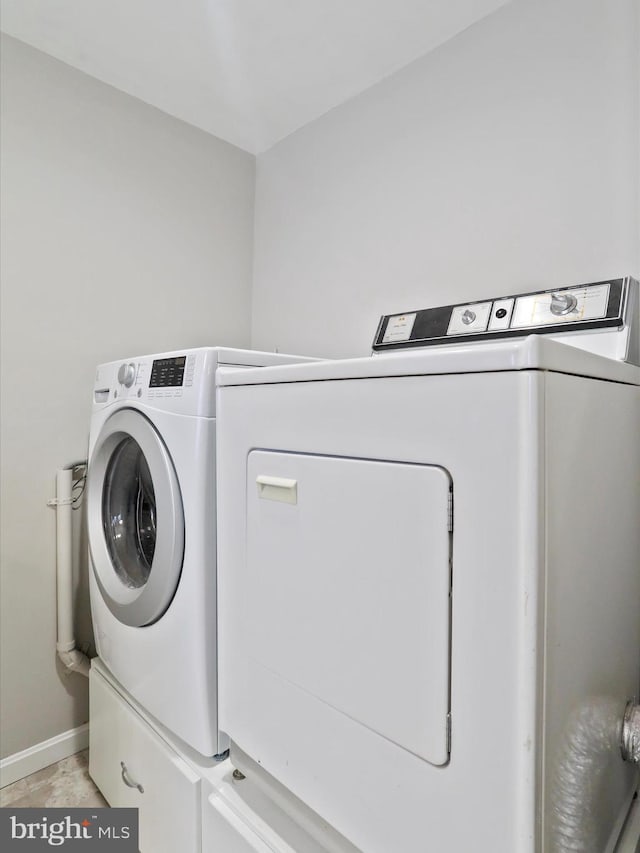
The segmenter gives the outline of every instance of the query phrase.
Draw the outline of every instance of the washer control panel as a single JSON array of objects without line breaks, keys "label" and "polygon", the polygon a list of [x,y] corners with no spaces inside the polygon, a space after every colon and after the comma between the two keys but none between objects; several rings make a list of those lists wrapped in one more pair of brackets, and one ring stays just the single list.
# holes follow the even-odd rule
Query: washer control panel
[{"label": "washer control panel", "polygon": [[552,334],[622,326],[624,322],[625,303],[629,279],[618,278],[605,281],[541,291],[494,299],[383,316],[380,321],[373,344],[374,352],[394,349],[453,343],[461,341],[503,338],[534,334]]},{"label": "washer control panel", "polygon": [[150,405],[153,409],[209,417],[215,417],[215,384],[214,377],[218,362],[216,348],[196,348],[187,350],[116,361],[99,365],[96,371],[93,393],[93,404],[100,407],[115,404]]},{"label": "washer control panel", "polygon": [[196,370],[197,353],[173,354],[158,358],[146,357],[136,361],[128,361],[103,365],[98,369],[94,386],[94,403],[102,403],[124,399],[157,400],[168,398],[179,398],[186,394],[190,394],[193,386]]}]

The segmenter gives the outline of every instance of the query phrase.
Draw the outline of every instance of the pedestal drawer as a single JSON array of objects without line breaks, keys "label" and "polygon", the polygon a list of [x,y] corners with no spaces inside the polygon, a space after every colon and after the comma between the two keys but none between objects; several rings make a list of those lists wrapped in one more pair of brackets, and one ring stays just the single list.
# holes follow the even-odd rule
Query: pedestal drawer
[{"label": "pedestal drawer", "polygon": [[112,807],[138,807],[139,822],[140,853],[200,853],[200,778],[187,764],[96,671],[90,672],[90,775]]}]

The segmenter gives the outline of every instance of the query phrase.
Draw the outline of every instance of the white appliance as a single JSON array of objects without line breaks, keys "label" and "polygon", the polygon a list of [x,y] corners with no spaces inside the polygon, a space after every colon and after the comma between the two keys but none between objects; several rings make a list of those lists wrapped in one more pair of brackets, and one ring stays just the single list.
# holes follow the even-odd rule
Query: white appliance
[{"label": "white appliance", "polygon": [[480,851],[484,853],[603,853],[614,849],[638,782],[637,769],[622,757],[623,716],[640,685],[640,373],[638,365],[638,284],[630,278],[384,317],[375,336],[376,357],[240,372],[220,371],[218,403],[222,417],[218,448],[219,529],[220,727],[231,740],[231,759],[241,767],[244,753],[365,853]]},{"label": "white appliance", "polygon": [[215,446],[216,442],[215,373],[221,364],[234,369],[296,360],[289,356],[220,348],[202,348],[119,360],[97,367],[90,431],[87,501],[91,605],[98,655],[122,687],[161,723],[204,756],[223,754],[228,744],[219,736],[217,719],[216,542]]}]

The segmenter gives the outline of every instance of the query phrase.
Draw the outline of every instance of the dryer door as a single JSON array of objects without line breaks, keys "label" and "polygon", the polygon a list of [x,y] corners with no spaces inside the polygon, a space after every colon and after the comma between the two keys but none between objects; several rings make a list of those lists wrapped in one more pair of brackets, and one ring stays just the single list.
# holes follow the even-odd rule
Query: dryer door
[{"label": "dryer door", "polygon": [[[412,463],[252,450],[248,455],[247,514],[247,558],[243,632],[248,651],[249,708],[259,709],[260,722],[251,718],[249,738],[269,728],[269,719],[286,719],[293,706],[312,708],[307,719],[292,719],[283,750],[293,767],[305,764],[292,745],[300,731],[303,739],[322,736],[319,720],[340,713],[354,725],[362,726],[434,765],[444,765],[449,759],[447,716],[449,711],[451,554],[449,511],[453,482],[444,468]],[[270,732],[269,743],[255,747],[266,752],[274,741]]]},{"label": "dryer door", "polygon": [[108,418],[99,435],[90,461],[87,491],[88,536],[95,578],[106,604],[119,621],[130,626],[143,626],[158,620],[169,606],[177,588],[183,563],[184,543],[184,515],[178,481],[169,453],[156,429],[146,417],[134,409],[121,409]]}]

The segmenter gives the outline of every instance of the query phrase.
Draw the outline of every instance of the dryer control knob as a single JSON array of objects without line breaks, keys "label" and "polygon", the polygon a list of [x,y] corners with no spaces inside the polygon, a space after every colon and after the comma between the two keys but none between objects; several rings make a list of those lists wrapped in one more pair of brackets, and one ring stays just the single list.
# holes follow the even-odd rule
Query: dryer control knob
[{"label": "dryer control knob", "polygon": [[466,309],[461,317],[462,322],[466,325],[470,325],[475,321],[476,317],[476,313],[469,309]]},{"label": "dryer control knob", "polygon": [[572,312],[577,308],[577,301],[576,295],[564,293],[553,293],[551,296],[550,310],[553,315],[560,316],[566,315]]},{"label": "dryer control knob", "polygon": [[118,371],[118,382],[128,388],[132,386],[135,379],[136,369],[135,364],[131,363],[127,364],[122,364]]}]

